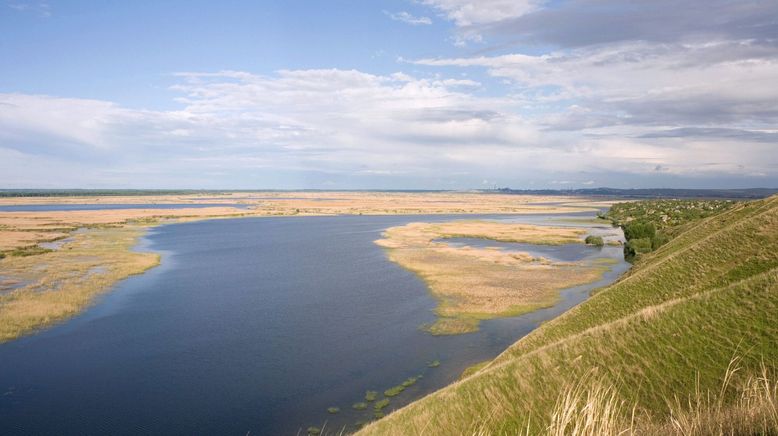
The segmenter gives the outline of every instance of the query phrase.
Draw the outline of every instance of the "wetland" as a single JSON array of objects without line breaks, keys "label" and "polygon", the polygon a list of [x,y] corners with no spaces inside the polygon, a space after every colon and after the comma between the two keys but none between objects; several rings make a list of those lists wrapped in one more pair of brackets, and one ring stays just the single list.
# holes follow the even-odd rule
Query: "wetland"
[{"label": "wetland", "polygon": [[[131,225],[75,231],[50,254],[10,259],[13,263],[60,255],[67,266],[72,250],[99,250],[101,245],[87,238],[115,238],[110,245],[131,244],[127,259],[103,265],[85,252],[80,257],[81,280],[107,282],[121,264],[142,270],[159,265],[120,282],[71,318],[36,333],[0,345],[0,420],[9,434],[40,433],[78,434],[104,432],[115,434],[190,433],[295,434],[310,427],[351,430],[457,380],[465,369],[494,357],[538,325],[586,299],[592,290],[612,282],[627,269],[619,246],[591,247],[572,241],[590,233],[615,231],[603,226],[565,225],[559,218],[589,216],[583,211],[562,215],[493,215],[463,216],[442,214],[422,215],[254,217],[163,224],[152,228]],[[466,228],[475,221],[482,232],[553,225],[557,234],[568,235],[547,245],[547,229],[538,229],[529,241],[479,232],[449,233],[443,244],[453,251],[465,245],[497,256],[521,253],[546,258],[549,263],[591,261],[599,268],[594,276],[564,284],[539,310],[479,318],[479,326],[468,334],[433,336],[424,328],[439,321],[439,300],[418,274],[391,259],[393,251],[375,244],[393,229],[422,224]],[[34,276],[21,281],[4,275],[6,293],[13,293],[35,284]],[[43,409],[51,416],[44,422],[36,418]],[[428,240],[438,244],[439,233]],[[58,293],[36,289],[42,295]]]}]

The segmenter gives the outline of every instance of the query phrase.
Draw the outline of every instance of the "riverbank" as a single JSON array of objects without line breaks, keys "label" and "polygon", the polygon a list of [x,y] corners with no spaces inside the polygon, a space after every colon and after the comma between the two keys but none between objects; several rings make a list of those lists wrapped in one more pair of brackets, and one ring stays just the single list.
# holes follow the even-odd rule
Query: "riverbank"
[{"label": "riverbank", "polygon": [[778,330],[775,321],[778,305],[778,196],[740,204],[714,215],[682,224],[673,238],[654,251],[640,255],[631,271],[617,282],[595,293],[591,298],[525,336],[490,363],[471,373],[468,377],[414,403],[365,428],[362,434],[391,435],[419,434],[432,427],[441,434],[567,434],[578,429],[586,434],[773,434],[778,426],[775,389]]}]

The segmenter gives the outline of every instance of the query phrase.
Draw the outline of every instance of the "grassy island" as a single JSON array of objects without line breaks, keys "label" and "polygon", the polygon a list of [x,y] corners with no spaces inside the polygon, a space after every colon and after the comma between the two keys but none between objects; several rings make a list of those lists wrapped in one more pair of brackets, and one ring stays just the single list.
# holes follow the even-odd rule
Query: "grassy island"
[{"label": "grassy island", "polygon": [[585,229],[573,227],[553,227],[483,221],[456,221],[444,223],[414,223],[388,229],[377,244],[388,249],[389,259],[416,273],[428,284],[430,291],[438,301],[436,312],[439,318],[428,330],[437,335],[466,333],[476,331],[480,320],[506,316],[513,316],[553,305],[558,299],[559,290],[596,281],[607,268],[603,263],[589,262],[558,262],[542,257],[536,257],[524,252],[512,252],[488,248],[454,247],[445,244],[444,239],[464,237],[486,239],[498,241],[553,245],[584,242]]}]

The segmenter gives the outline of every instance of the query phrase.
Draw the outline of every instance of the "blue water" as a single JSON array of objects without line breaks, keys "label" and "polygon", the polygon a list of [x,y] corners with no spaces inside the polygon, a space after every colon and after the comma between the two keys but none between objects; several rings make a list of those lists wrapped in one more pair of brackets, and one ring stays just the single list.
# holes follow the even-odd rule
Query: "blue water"
[{"label": "blue water", "polygon": [[227,207],[246,208],[246,204],[229,203],[231,204],[206,204],[202,203],[158,204],[154,203],[142,204],[40,204],[4,205],[0,205],[0,212],[28,212],[51,211],[77,211],[100,210],[137,209],[169,209],[192,208],[221,207]]},{"label": "blue water", "polygon": [[504,242],[478,238],[469,238],[460,237],[456,238],[447,238],[435,240],[453,247],[491,248],[507,252],[524,252],[536,257],[542,257],[553,261],[566,262],[580,261],[589,258],[595,258],[601,256],[601,249],[596,247],[579,244],[545,245],[541,245],[511,242]]},{"label": "blue water", "polygon": [[[81,316],[35,335],[0,345],[0,434],[47,434],[70,435],[111,434],[199,434],[272,435],[295,434],[311,425],[353,429],[353,424],[370,416],[372,411],[356,412],[349,406],[363,399],[365,389],[382,391],[418,374],[425,377],[393,400],[389,411],[451,382],[469,365],[494,357],[521,336],[586,298],[592,288],[609,283],[628,267],[622,260],[597,284],[566,290],[558,306],[519,317],[483,322],[479,333],[435,338],[418,328],[433,321],[435,303],[422,282],[409,272],[388,261],[383,250],[373,243],[384,228],[409,222],[453,219],[443,216],[326,217],[247,218],[166,225],[153,229],[138,249],[163,252],[162,266],[124,281]],[[599,255],[621,260],[620,247],[603,247]],[[330,417],[325,410],[334,405],[343,411]],[[427,363],[438,358],[442,366],[428,369]]]}]

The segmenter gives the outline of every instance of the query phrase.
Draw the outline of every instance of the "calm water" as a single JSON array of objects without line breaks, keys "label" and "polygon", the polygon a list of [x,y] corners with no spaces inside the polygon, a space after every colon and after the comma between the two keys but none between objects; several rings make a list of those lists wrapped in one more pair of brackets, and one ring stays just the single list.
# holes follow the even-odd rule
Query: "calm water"
[{"label": "calm water", "polygon": [[524,252],[536,257],[541,257],[560,262],[570,262],[583,260],[589,258],[601,257],[602,252],[591,247],[581,244],[543,245],[509,242],[504,242],[475,238],[446,238],[435,241],[455,247],[492,248],[507,252]]},{"label": "calm water", "polygon": [[[419,326],[433,321],[434,302],[418,278],[387,260],[384,251],[372,243],[386,227],[414,221],[446,220],[454,217],[295,217],[205,221],[156,227],[138,249],[163,252],[163,266],[124,281],[81,316],[39,334],[0,345],[0,434],[236,434],[292,434],[311,425],[339,428],[370,416],[370,411],[354,412],[350,405],[361,400],[366,389],[382,391],[412,376],[423,375],[421,380],[392,401],[392,409],[452,382],[467,366],[493,357],[539,324],[585,299],[591,289],[614,280],[627,266],[621,261],[597,284],[565,290],[560,305],[520,317],[483,322],[479,333],[437,338],[420,331]],[[620,247],[586,248],[596,255],[621,259]],[[330,417],[325,409],[337,405],[343,412]],[[428,369],[427,363],[438,358],[442,365]]]},{"label": "calm water", "polygon": [[158,204],[154,203],[142,204],[60,204],[39,204],[5,205],[0,205],[0,212],[27,212],[50,211],[77,211],[100,210],[137,209],[169,209],[192,208],[221,207],[227,207],[246,208],[246,204],[239,204],[235,203],[227,204],[214,204],[196,203],[190,204],[186,203],[174,204]]}]

